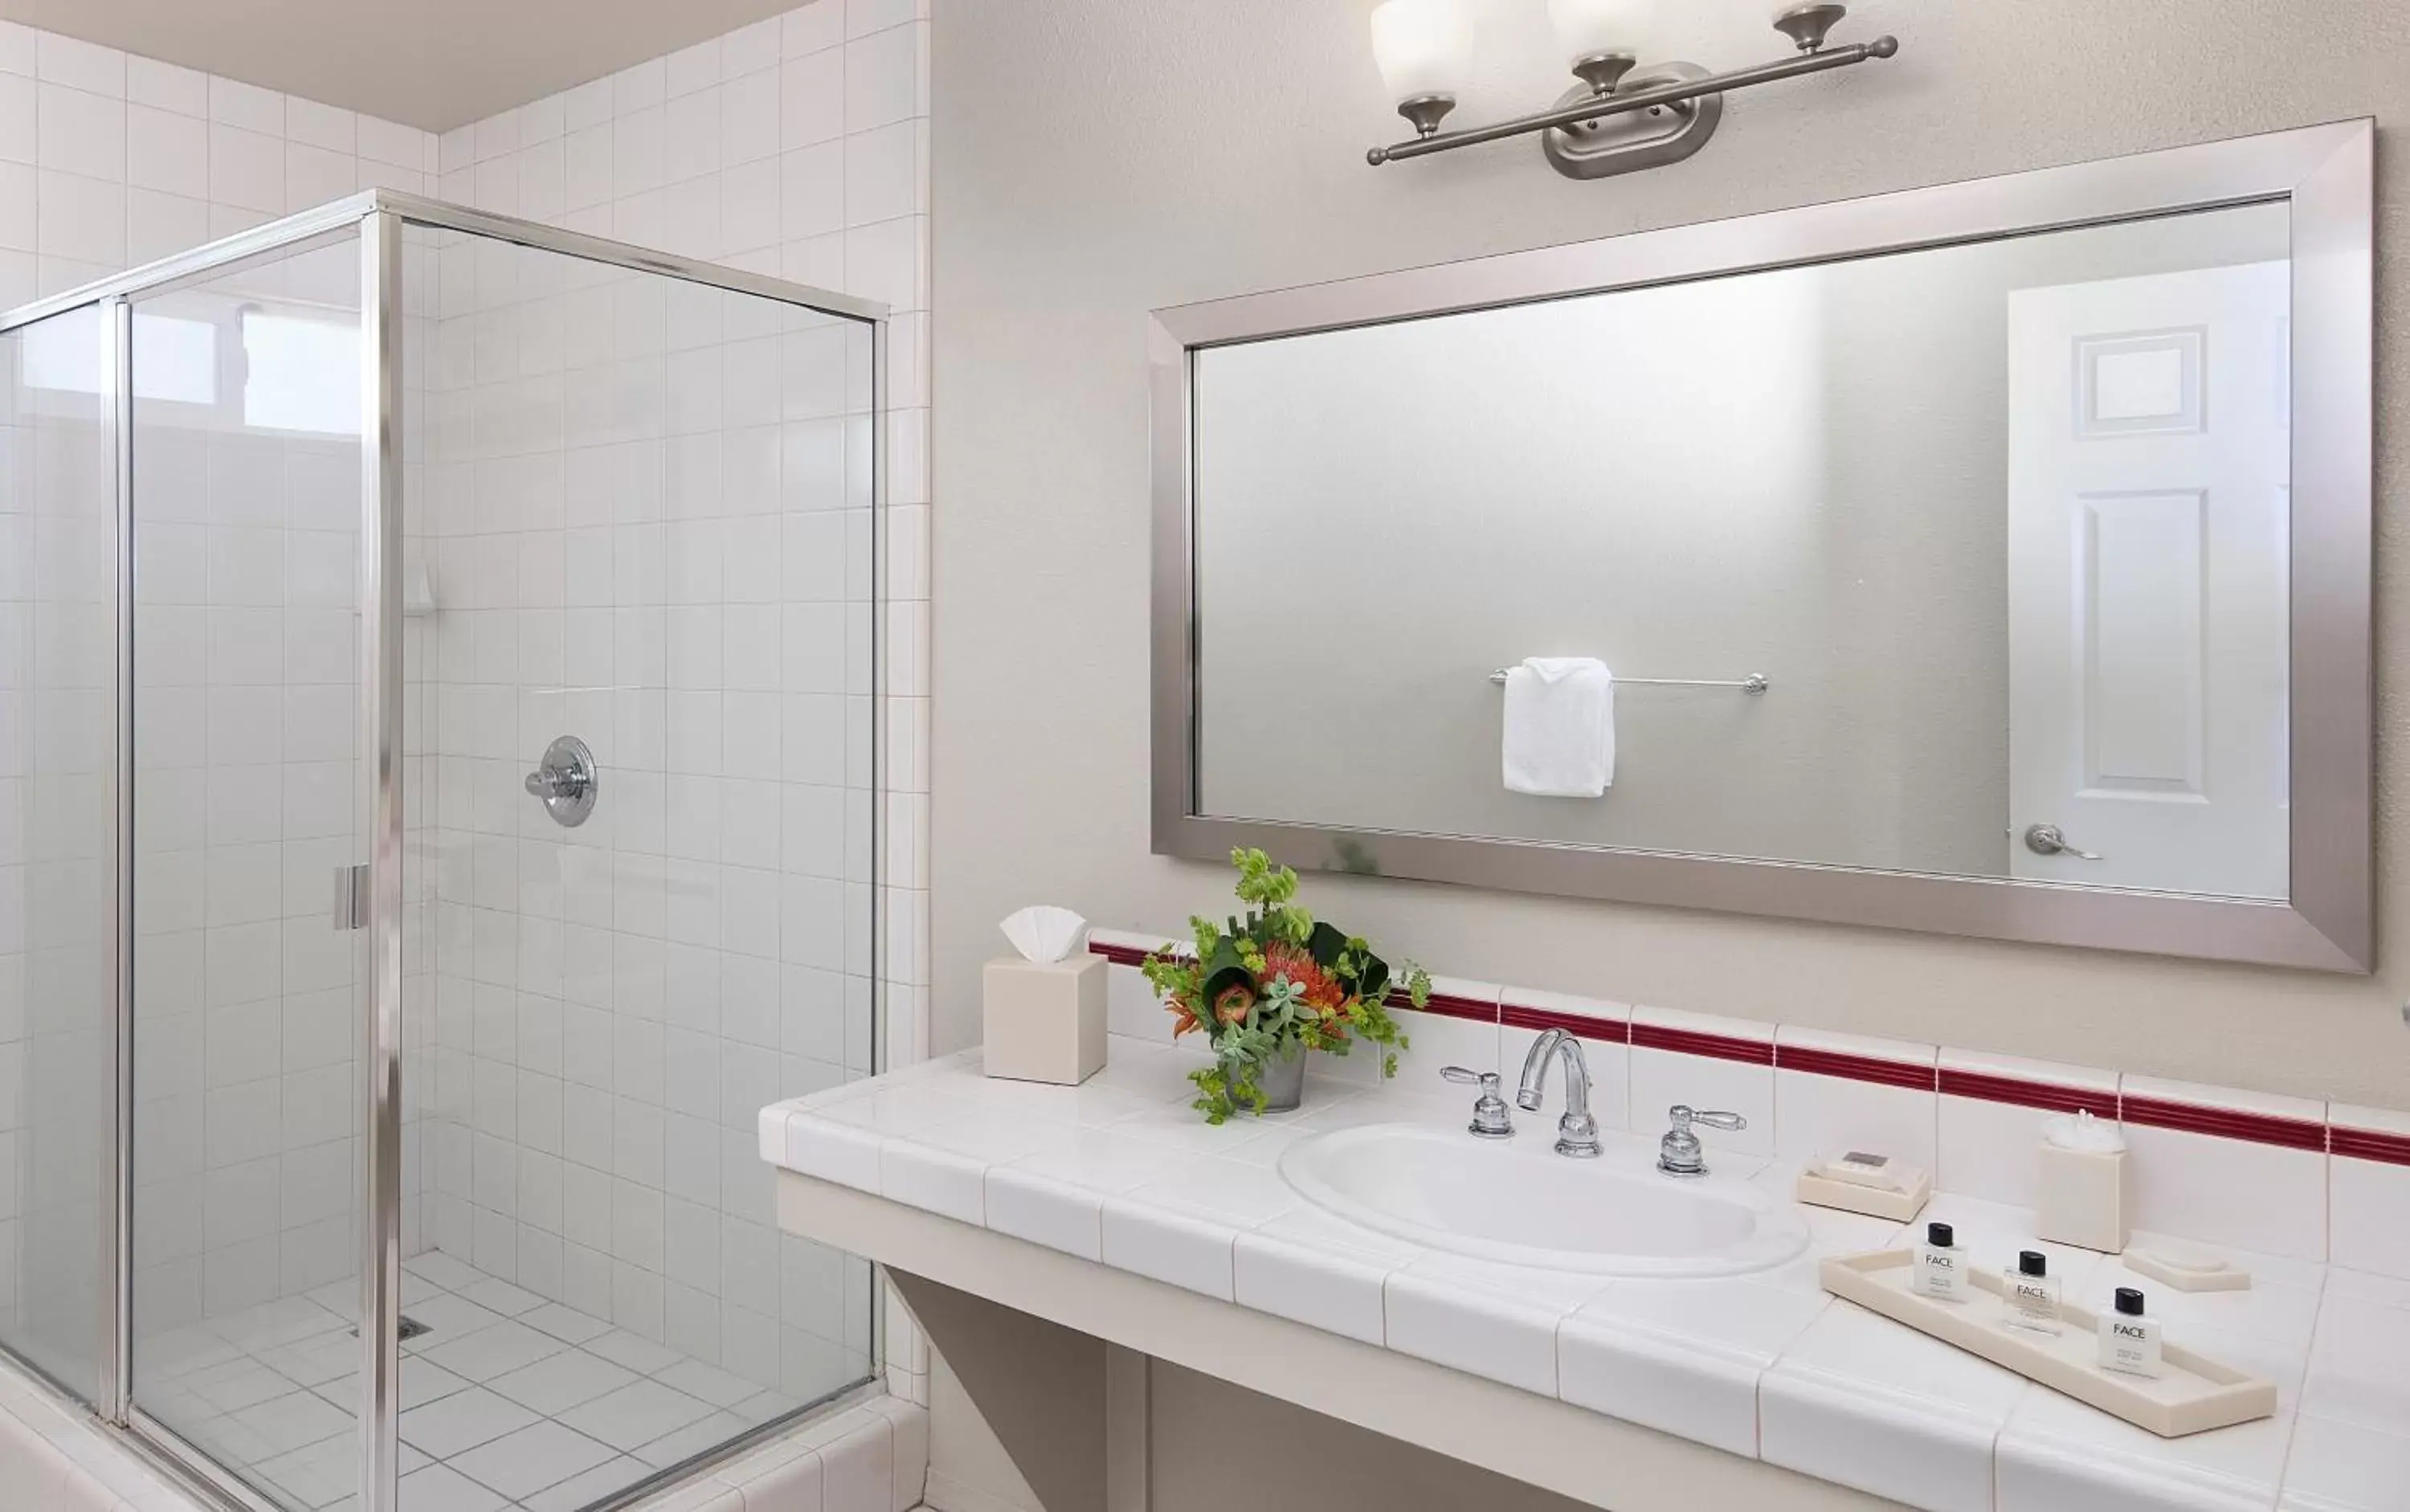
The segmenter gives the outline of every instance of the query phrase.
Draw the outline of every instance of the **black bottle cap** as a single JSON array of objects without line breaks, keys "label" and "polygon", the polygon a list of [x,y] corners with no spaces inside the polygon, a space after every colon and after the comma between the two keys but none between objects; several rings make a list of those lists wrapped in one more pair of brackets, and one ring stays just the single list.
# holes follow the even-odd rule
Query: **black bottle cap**
[{"label": "black bottle cap", "polygon": [[2117,1287],[2114,1293],[2114,1306],[2116,1313],[2139,1317],[2144,1315],[2144,1295],[2140,1289],[2129,1287]]},{"label": "black bottle cap", "polygon": [[2026,1250],[2019,1254],[2019,1270],[2022,1274],[2037,1277],[2046,1276],[2046,1258],[2041,1252]]},{"label": "black bottle cap", "polygon": [[1945,1222],[1933,1222],[1928,1225],[1926,1239],[1928,1243],[1937,1247],[1946,1248],[1954,1247],[1954,1230],[1953,1225]]}]

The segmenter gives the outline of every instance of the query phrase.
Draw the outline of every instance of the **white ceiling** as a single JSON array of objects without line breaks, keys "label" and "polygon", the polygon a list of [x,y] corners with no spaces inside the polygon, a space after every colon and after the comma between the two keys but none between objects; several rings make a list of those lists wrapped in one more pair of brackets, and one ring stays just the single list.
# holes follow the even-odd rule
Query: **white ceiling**
[{"label": "white ceiling", "polygon": [[0,17],[433,131],[446,130],[782,12],[798,0],[0,0]]}]

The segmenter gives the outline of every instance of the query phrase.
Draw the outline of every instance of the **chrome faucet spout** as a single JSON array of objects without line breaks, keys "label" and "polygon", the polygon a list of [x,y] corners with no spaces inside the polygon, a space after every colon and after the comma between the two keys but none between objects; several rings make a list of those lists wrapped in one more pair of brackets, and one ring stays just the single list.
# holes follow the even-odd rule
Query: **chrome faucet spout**
[{"label": "chrome faucet spout", "polygon": [[1544,1103],[1542,1086],[1549,1062],[1561,1056],[1565,1067],[1564,1110],[1560,1118],[1557,1154],[1578,1158],[1597,1157],[1602,1152],[1596,1123],[1589,1109],[1590,1083],[1585,1054],[1578,1040],[1561,1028],[1550,1028],[1537,1039],[1527,1054],[1516,1101],[1524,1111],[1538,1112]]}]

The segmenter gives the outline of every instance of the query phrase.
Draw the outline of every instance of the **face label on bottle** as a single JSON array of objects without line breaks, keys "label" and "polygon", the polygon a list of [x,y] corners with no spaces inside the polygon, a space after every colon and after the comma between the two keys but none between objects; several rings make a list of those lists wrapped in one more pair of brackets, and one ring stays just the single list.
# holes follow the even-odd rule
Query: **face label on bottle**
[{"label": "face label on bottle", "polygon": [[2149,1330],[2141,1326],[2112,1322],[2111,1328],[2112,1333],[2121,1338],[2141,1343],[2149,1339]]},{"label": "face label on bottle", "polygon": [[1961,1266],[1961,1258],[1955,1251],[1929,1245],[1918,1246],[1915,1256],[1916,1268],[1911,1278],[1914,1290],[1924,1296],[1954,1301],[1962,1298],[1967,1289],[1965,1275]]},{"label": "face label on bottle", "polygon": [[2014,1300],[2018,1304],[2030,1308],[2054,1308],[2056,1302],[2047,1285],[2030,1281],[2017,1281],[2014,1286]]}]

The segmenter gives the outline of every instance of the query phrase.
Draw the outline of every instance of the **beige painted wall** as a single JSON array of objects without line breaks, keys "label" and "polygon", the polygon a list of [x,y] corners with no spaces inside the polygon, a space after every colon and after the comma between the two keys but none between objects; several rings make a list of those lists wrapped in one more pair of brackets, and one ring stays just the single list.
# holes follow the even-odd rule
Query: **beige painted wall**
[{"label": "beige painted wall", "polygon": [[[934,28],[935,371],[935,570],[944,585],[934,630],[933,1048],[951,1049],[978,1037],[977,965],[1000,948],[994,922],[1023,903],[1056,901],[1108,925],[1162,929],[1227,899],[1224,873],[1148,854],[1146,312],[1163,305],[2409,108],[2410,36],[2392,0],[2339,0],[2272,10],[2237,0],[2006,0],[1982,7],[1865,0],[1848,31],[1896,30],[1900,59],[1735,97],[1718,138],[1691,163],[1625,180],[1579,184],[1553,174],[1528,140],[1372,170],[1362,149],[1397,132],[1370,63],[1360,0],[1047,0],[1043,5],[950,7]],[[2382,833],[2384,966],[2373,980],[2342,979],[1375,881],[1312,879],[1316,909],[1451,974],[2410,1108],[2410,1033],[2400,1014],[2410,968],[2404,836]],[[1462,110],[1477,120],[1557,92],[1540,5],[1484,7],[1486,64]],[[1720,66],[1775,55],[1759,6],[1665,7],[1670,50]],[[2389,131],[2380,148],[2381,308],[2410,307],[2410,161]],[[2380,801],[2398,807],[2410,763],[2400,737],[2410,628],[2380,609]],[[2410,327],[2395,323],[2380,339],[2379,399],[2398,413],[2410,361]],[[2380,499],[2410,487],[2410,427],[2380,425]],[[2379,595],[2410,569],[2410,548],[2388,510],[2379,517]]]},{"label": "beige painted wall", "polygon": [[1303,1412],[1282,1402],[1160,1360],[1152,1363],[1148,1383],[1150,1410],[1148,1512],[1220,1512],[1236,1505],[1256,1512],[1324,1512],[1342,1507],[1366,1512],[1592,1512],[1581,1503],[1336,1419]]}]

